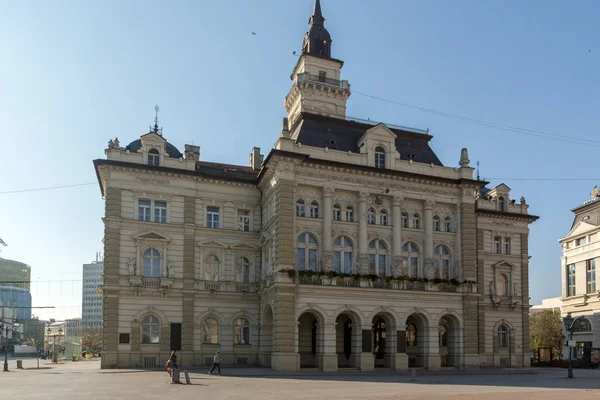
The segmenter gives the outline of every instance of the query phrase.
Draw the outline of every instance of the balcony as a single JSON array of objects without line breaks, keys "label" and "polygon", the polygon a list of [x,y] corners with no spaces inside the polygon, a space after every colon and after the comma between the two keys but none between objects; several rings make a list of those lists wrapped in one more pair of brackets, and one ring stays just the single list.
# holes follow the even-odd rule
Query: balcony
[{"label": "balcony", "polygon": [[287,271],[280,271],[270,283],[296,283],[300,285],[325,286],[356,288],[366,288],[405,291],[410,291],[456,293],[477,293],[477,284],[473,282],[467,282],[461,283],[455,280],[447,280],[437,279],[433,280],[419,279],[403,277],[399,278],[385,277],[379,277],[372,275],[331,276],[310,272],[308,273],[304,272],[298,273]]},{"label": "balcony", "polygon": [[348,81],[342,81],[325,77],[325,76],[314,75],[306,73],[302,73],[297,75],[297,82],[299,83],[308,81],[311,82],[319,83],[337,87],[342,88],[349,89]]},{"label": "balcony", "polygon": [[208,291],[212,293],[217,292],[242,293],[257,293],[258,289],[257,284],[250,283],[230,282],[208,281],[200,281],[198,283],[197,290],[204,291]]}]

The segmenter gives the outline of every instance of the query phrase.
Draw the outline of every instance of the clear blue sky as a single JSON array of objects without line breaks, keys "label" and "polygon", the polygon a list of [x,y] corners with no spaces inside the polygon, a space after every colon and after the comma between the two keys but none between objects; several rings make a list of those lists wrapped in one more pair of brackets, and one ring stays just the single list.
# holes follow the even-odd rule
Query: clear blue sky
[{"label": "clear blue sky", "polygon": [[[92,160],[103,156],[108,139],[118,137],[124,145],[144,134],[153,120],[155,102],[161,104],[160,120],[166,138],[182,150],[185,143],[201,145],[201,159],[246,165],[251,148],[258,145],[266,154],[277,138],[284,113],[282,102],[290,87],[290,77],[312,9],[312,0],[124,1],[4,1],[0,18],[0,134],[2,146],[0,192],[96,181]],[[343,75],[356,91],[463,116],[556,134],[597,140],[600,56],[597,22],[600,3],[589,0],[572,4],[556,1],[477,1],[321,0],[327,27],[333,38],[333,56],[345,61]],[[560,294],[559,239],[569,230],[572,219],[570,209],[584,202],[595,184],[600,182],[597,166],[598,144],[573,144],[483,127],[356,95],[349,99],[348,115],[427,129],[435,136],[431,145],[445,165],[457,165],[461,147],[468,147],[471,161],[481,161],[481,174],[494,185],[504,182],[512,188],[512,198],[526,197],[532,213],[542,216],[531,228],[531,303]],[[102,249],[104,204],[97,184],[65,189],[0,195],[0,235],[8,244],[0,256],[31,264],[33,280],[50,281],[33,285],[34,305],[57,305],[55,310],[33,312],[43,317],[73,317],[80,314],[81,282],[81,266]],[[594,181],[518,181],[511,178],[599,178]]]}]

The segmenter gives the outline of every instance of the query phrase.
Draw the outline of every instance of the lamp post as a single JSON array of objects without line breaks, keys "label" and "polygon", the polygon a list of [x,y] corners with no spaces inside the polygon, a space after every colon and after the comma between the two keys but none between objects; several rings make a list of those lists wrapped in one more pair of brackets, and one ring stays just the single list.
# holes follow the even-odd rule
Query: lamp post
[{"label": "lamp post", "polygon": [[4,373],[9,371],[8,366],[8,335],[10,331],[14,332],[14,328],[19,326],[19,322],[16,319],[12,319],[12,330],[4,320],[4,325],[0,325],[0,341],[1,341],[5,351],[4,367],[3,369]]},{"label": "lamp post", "polygon": [[573,316],[572,318],[571,313],[568,313],[566,317],[563,318],[564,325],[569,337],[568,345],[569,351],[568,377],[569,378],[573,378],[572,354],[572,348],[569,342],[572,341],[572,329],[574,321]]}]

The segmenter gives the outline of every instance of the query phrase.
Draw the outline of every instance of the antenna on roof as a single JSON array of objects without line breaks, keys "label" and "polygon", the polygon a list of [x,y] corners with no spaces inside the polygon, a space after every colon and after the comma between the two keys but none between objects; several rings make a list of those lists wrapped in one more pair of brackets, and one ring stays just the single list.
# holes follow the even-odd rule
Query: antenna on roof
[{"label": "antenna on roof", "polygon": [[160,110],[158,103],[155,106],[155,112],[154,127],[151,126],[149,131],[159,135],[160,136],[162,136],[162,128],[159,128],[158,125],[158,113]]},{"label": "antenna on roof", "polygon": [[476,162],[477,170],[477,178],[475,179],[480,180],[480,170],[479,165],[480,167],[480,162],[478,161]]}]

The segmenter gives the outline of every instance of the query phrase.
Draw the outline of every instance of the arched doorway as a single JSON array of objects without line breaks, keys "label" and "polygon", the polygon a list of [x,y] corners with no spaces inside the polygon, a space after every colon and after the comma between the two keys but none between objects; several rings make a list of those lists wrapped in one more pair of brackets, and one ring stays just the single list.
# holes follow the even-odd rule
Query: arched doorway
[{"label": "arched doorway", "polygon": [[372,331],[373,345],[372,349],[374,357],[374,364],[375,368],[391,368],[392,365],[391,358],[395,356],[393,337],[393,328],[391,319],[386,315],[381,315],[379,314],[374,317],[372,321]]},{"label": "arched doorway", "polygon": [[300,356],[300,368],[315,368],[320,366],[318,357],[320,353],[319,344],[319,323],[317,318],[312,312],[306,312],[301,315],[298,320],[298,352]]},{"label": "arched doorway", "polygon": [[259,365],[269,367],[271,367],[272,339],[273,341],[273,313],[271,307],[267,306],[264,310],[263,321],[261,328],[260,335]]},{"label": "arched doorway", "polygon": [[441,367],[457,367],[461,365],[460,327],[458,319],[454,315],[447,314],[440,319],[438,325],[438,335],[439,345],[440,363]]},{"label": "arched doorway", "polygon": [[360,352],[356,345],[360,340],[360,336],[361,332],[360,327],[360,321],[354,315],[343,313],[336,318],[336,350],[338,362],[338,368],[356,368],[358,364],[357,356],[359,356]]},{"label": "arched doorway", "polygon": [[428,336],[426,319],[423,315],[417,314],[411,314],[406,321],[406,340],[408,360],[409,367],[426,367],[426,358],[428,346],[427,340]]}]

